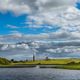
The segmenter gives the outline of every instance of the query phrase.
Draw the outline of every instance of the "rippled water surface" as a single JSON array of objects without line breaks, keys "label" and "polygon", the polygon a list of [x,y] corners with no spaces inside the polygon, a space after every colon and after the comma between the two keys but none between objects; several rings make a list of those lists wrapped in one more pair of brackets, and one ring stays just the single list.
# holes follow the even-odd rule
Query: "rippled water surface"
[{"label": "rippled water surface", "polygon": [[80,71],[78,70],[71,70],[57,69],[45,69],[31,68],[0,68],[0,80],[80,80]]}]

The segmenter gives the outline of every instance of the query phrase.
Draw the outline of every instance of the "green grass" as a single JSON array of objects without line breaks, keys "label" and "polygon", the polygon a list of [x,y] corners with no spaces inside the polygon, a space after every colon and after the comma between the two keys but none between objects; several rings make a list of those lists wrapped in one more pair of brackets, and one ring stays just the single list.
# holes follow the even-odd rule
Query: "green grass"
[{"label": "green grass", "polygon": [[80,70],[80,64],[75,64],[77,65],[56,65],[56,67],[54,68],[65,69],[76,70]]},{"label": "green grass", "polygon": [[71,62],[79,63],[80,61],[80,59],[54,59],[50,60],[42,60],[30,61],[25,62],[13,63],[16,64],[49,64],[47,65],[51,64],[55,65],[55,64],[59,65],[63,64],[67,64]]},{"label": "green grass", "polygon": [[7,60],[9,59],[1,58],[0,56],[0,65],[7,65],[11,63],[11,61]]},{"label": "green grass", "polygon": [[[51,65],[56,65],[51,67],[56,68],[65,69],[69,69],[80,70],[80,59],[52,59],[50,60],[43,60],[29,61],[17,62],[13,63],[15,62],[10,62],[9,64],[0,64],[0,67],[3,68],[14,68],[27,67],[35,67],[37,65],[43,65],[44,69],[46,67],[44,66]],[[3,63],[6,61],[4,59]]]},{"label": "green grass", "polygon": [[[51,60],[42,60],[30,61],[22,63],[12,63],[15,64],[19,65],[17,64],[28,65],[38,65],[36,64],[43,65],[57,65],[54,67],[53,68],[68,69],[71,69],[80,70],[80,59],[53,59]],[[74,62],[74,63],[73,64],[73,62]]]}]

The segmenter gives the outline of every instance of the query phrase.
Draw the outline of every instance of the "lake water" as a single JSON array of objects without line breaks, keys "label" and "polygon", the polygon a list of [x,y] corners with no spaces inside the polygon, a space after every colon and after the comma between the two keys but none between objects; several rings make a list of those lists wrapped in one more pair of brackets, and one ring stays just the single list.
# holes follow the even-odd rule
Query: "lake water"
[{"label": "lake water", "polygon": [[40,68],[42,69],[34,68],[0,68],[0,80],[80,80],[80,71],[78,70],[71,70],[57,69],[47,69],[49,68],[44,69]]}]

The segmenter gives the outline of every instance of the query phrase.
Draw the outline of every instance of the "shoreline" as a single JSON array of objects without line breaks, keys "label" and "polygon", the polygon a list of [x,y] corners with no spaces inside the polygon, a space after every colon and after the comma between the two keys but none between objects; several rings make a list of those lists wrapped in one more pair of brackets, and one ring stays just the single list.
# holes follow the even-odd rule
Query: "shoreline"
[{"label": "shoreline", "polygon": [[[48,68],[61,69],[75,70],[80,70],[80,59],[56,59],[42,60],[28,61],[11,61],[13,62],[3,59],[0,60],[3,61],[1,65],[0,63],[0,68]],[[8,61],[7,62],[7,63],[4,62]]]},{"label": "shoreline", "polygon": [[33,65],[29,64],[31,65],[0,65],[0,68],[49,68],[53,69],[51,68],[56,69],[60,69],[73,70],[80,70],[80,65],[35,65],[31,64]]}]

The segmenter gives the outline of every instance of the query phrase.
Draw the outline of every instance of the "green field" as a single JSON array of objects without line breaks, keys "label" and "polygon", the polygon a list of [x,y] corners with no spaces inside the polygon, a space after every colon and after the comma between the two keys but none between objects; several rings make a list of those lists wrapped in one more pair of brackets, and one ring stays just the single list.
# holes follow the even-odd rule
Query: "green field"
[{"label": "green field", "polygon": [[76,64],[74,65],[56,65],[55,69],[56,68],[60,69],[64,69],[75,70],[80,70],[80,64]]},{"label": "green field", "polygon": [[69,64],[67,65],[76,64],[80,64],[80,59],[51,59],[47,60],[42,60],[30,61],[26,61],[14,63],[12,64],[21,64],[32,65],[30,64],[37,65],[65,65]]},{"label": "green field", "polygon": [[[54,68],[67,69],[71,69],[80,70],[80,59],[56,59],[42,60],[28,61],[16,61],[18,62],[14,61],[13,62],[3,58],[0,58],[0,68],[18,68],[23,67],[21,68],[26,67],[35,67],[37,65],[41,66],[43,68],[47,68],[45,67],[49,68],[47,67],[51,68],[49,67]],[[50,67],[50,65],[51,65],[51,66]]]}]

